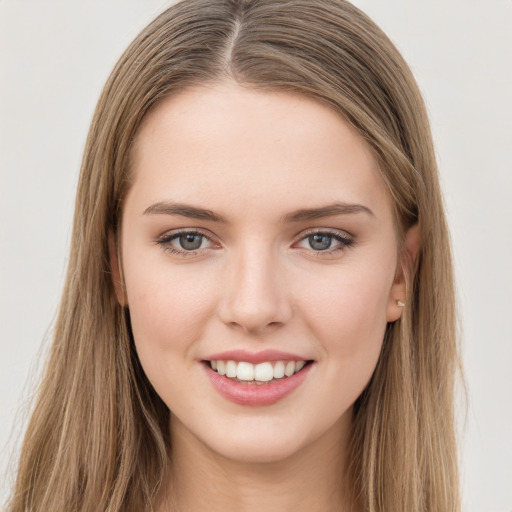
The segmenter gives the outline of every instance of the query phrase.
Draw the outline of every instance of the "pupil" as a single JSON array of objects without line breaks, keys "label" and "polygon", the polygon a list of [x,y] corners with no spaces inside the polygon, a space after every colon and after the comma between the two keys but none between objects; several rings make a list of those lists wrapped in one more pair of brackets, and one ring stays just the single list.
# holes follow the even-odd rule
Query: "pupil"
[{"label": "pupil", "polygon": [[328,235],[318,234],[313,235],[309,236],[309,241],[310,245],[313,249],[321,251],[329,248],[331,244],[332,237]]},{"label": "pupil", "polygon": [[202,236],[194,234],[186,234],[180,236],[179,240],[182,248],[188,250],[195,250],[200,248],[202,241]]}]

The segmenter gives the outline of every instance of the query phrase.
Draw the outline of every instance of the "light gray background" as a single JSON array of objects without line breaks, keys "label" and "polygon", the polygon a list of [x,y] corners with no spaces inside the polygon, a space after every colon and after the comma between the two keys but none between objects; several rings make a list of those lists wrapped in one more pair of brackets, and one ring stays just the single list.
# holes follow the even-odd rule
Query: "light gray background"
[{"label": "light gray background", "polygon": [[[471,512],[512,512],[512,64],[512,0],[356,0],[357,4],[381,25],[409,61],[429,106],[453,237],[464,344],[464,360],[469,389],[469,410],[466,420],[461,413],[461,448],[465,510]],[[7,462],[25,422],[24,411],[44,353],[40,347],[48,332],[58,303],[66,263],[77,174],[88,127],[100,90],[117,58],[140,29],[170,3],[162,0],[117,0],[80,2],[23,0],[0,0],[0,415],[0,501],[5,497],[8,478]]]}]

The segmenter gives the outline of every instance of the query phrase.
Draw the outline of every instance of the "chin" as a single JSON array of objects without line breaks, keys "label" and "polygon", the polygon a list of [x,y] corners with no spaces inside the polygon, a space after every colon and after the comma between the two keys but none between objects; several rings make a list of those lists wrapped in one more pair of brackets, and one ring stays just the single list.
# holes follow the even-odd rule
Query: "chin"
[{"label": "chin", "polygon": [[234,462],[253,464],[278,463],[292,457],[302,449],[301,443],[295,442],[289,439],[275,439],[270,440],[259,437],[254,439],[250,442],[245,442],[241,440],[237,442],[229,442],[222,446],[215,446],[209,447],[219,455]]},{"label": "chin", "polygon": [[[289,459],[303,452],[305,448],[320,441],[328,433],[314,425],[308,426],[302,417],[302,421],[293,422],[289,421],[268,421],[240,422],[230,428],[219,426],[219,428],[210,430],[202,440],[203,444],[212,452],[232,461],[257,464],[266,463],[275,463]],[[329,431],[329,426],[325,425],[325,430]]]}]

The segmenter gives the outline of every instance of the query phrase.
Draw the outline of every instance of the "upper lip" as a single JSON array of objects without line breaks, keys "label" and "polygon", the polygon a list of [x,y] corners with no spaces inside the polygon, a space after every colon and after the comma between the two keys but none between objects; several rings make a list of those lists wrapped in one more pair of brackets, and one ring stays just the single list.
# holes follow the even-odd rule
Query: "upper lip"
[{"label": "upper lip", "polygon": [[296,354],[268,349],[257,352],[252,352],[241,349],[235,349],[231,350],[213,354],[203,359],[208,361],[217,360],[225,360],[223,361],[231,360],[239,362],[243,361],[255,364],[264,362],[285,361],[307,361],[308,359]]}]

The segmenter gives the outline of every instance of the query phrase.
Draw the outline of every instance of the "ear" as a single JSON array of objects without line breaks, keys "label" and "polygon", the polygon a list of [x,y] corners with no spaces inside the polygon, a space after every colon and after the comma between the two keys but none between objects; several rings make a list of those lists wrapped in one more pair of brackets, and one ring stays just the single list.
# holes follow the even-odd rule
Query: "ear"
[{"label": "ear", "polygon": [[118,302],[124,308],[127,304],[127,300],[122,273],[120,266],[116,241],[114,233],[110,231],[108,236],[109,254],[112,277],[114,288]]},{"label": "ear", "polygon": [[414,273],[415,266],[421,243],[421,234],[419,224],[414,224],[406,233],[404,242],[395,278],[389,296],[387,310],[387,322],[393,322],[399,319],[402,313],[403,308],[407,306],[406,302],[407,294],[407,285],[411,283]]}]

